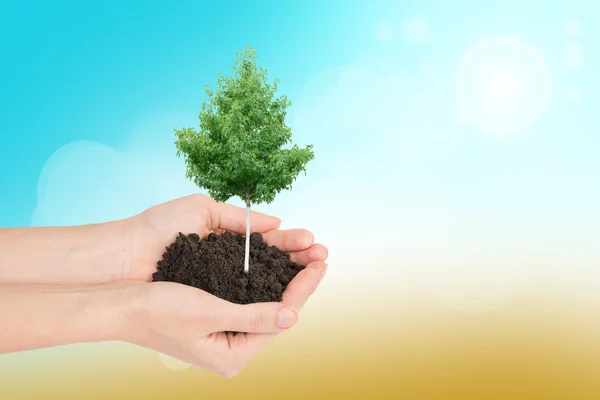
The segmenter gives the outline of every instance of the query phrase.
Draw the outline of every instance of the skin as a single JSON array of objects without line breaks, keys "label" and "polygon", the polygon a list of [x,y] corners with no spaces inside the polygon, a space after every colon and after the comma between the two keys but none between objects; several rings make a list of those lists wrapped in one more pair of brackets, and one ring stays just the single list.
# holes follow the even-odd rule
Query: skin
[{"label": "skin", "polygon": [[[305,229],[279,230],[280,222],[277,218],[254,212],[252,216],[252,231],[262,233],[267,243],[289,253],[292,260],[307,266],[289,284],[280,302],[239,305],[228,302],[195,288],[170,282],[151,282],[153,273],[165,247],[171,243],[179,231],[185,234],[195,232],[204,237],[211,231],[245,233],[245,209],[217,202],[203,195],[191,195],[156,206],[128,219],[106,223],[73,227],[50,227],[0,230],[0,313],[4,329],[0,330],[0,354],[81,342],[122,341],[153,349],[227,377],[236,376],[251,359],[275,337],[296,324],[299,312],[326,273],[327,248],[314,242],[313,235]],[[234,336],[223,331],[245,332]]]}]

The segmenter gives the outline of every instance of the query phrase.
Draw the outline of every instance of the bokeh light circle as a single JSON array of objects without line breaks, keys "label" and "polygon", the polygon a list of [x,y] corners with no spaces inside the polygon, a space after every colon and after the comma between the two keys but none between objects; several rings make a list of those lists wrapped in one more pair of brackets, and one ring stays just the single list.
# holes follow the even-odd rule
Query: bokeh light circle
[{"label": "bokeh light circle", "polygon": [[569,38],[578,38],[582,36],[583,34],[581,26],[575,21],[573,20],[568,20],[564,25],[564,35]]},{"label": "bokeh light circle", "polygon": [[582,45],[576,42],[572,42],[564,45],[561,52],[561,59],[564,67],[569,70],[577,70],[581,68],[585,60],[585,54],[584,49]]},{"label": "bokeh light circle", "polygon": [[464,57],[459,65],[456,82],[456,94],[461,116],[488,134],[499,136],[504,136],[524,130],[536,121],[546,109],[550,95],[550,75],[547,67],[541,56],[531,47],[516,39],[504,38],[485,41],[473,47]]}]

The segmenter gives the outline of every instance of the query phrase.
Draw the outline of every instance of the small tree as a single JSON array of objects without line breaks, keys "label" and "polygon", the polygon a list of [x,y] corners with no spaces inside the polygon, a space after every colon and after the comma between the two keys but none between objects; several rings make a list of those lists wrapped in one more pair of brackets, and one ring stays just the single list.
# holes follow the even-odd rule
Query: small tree
[{"label": "small tree", "polygon": [[250,212],[251,204],[271,203],[280,191],[289,189],[301,171],[306,172],[306,164],[315,157],[311,145],[301,149],[296,145],[284,147],[291,142],[291,129],[285,124],[286,110],[292,104],[284,94],[276,98],[278,79],[269,84],[266,70],[257,66],[257,57],[253,48],[249,46],[243,51],[237,53],[237,61],[233,67],[233,75],[228,77],[219,75],[215,91],[210,86],[206,87],[207,100],[203,102],[199,116],[200,124],[199,131],[189,127],[175,130],[178,156],[184,155],[187,169],[186,176],[202,188],[206,189],[215,200],[224,202],[233,197],[239,197],[246,205],[246,233],[244,271],[249,272]]}]

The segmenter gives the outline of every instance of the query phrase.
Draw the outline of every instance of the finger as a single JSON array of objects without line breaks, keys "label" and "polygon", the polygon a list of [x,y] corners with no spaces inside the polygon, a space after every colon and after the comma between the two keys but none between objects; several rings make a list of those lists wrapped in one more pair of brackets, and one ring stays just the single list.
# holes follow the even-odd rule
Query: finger
[{"label": "finger", "polygon": [[315,261],[325,261],[328,256],[328,249],[324,246],[320,244],[314,244],[307,249],[299,251],[289,253],[290,257],[290,260],[300,265],[307,265]]},{"label": "finger", "polygon": [[[211,208],[211,215],[212,223],[211,229],[220,229],[240,234],[245,234],[246,230],[246,209],[229,204],[223,203],[215,203],[215,207]],[[264,232],[276,229],[280,226],[281,220],[275,217],[253,211],[251,211],[250,220],[251,232]]]},{"label": "finger", "polygon": [[257,303],[242,305],[227,302],[223,302],[220,306],[213,310],[214,325],[215,332],[226,331],[252,333],[280,333],[285,331],[295,325],[298,319],[298,312],[293,308],[281,303],[271,302]]},{"label": "finger", "polygon": [[262,234],[264,241],[270,246],[274,246],[284,252],[293,252],[308,249],[314,242],[314,237],[312,233],[305,229],[298,229],[282,230],[276,229],[274,230],[270,230]]},{"label": "finger", "polygon": [[[288,305],[299,311],[318,286],[326,271],[327,265],[323,262],[318,261],[310,264],[304,269],[297,274],[287,287],[283,295],[283,303]],[[273,333],[254,333],[243,335],[230,336],[229,339],[238,351],[238,355],[245,360],[249,360],[257,354],[275,338],[281,332]]]},{"label": "finger", "polygon": [[327,266],[323,261],[315,261],[308,265],[296,275],[288,285],[283,294],[283,303],[292,307],[299,311],[300,311],[308,299],[315,291],[326,272]]},{"label": "finger", "polygon": [[279,335],[279,333],[248,333],[250,334],[239,335],[229,335],[228,340],[232,348],[236,350],[236,356],[242,359],[242,363],[247,363],[265,348],[273,339]]}]

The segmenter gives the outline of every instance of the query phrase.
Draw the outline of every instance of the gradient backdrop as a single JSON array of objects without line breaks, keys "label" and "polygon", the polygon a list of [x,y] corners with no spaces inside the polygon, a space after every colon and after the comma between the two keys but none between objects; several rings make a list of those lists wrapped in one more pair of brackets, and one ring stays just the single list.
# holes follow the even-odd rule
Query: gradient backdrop
[{"label": "gradient backdrop", "polygon": [[234,379],[227,380],[149,351],[118,343],[82,345],[0,356],[0,399],[375,399],[550,399],[583,400],[600,398],[600,132],[597,71],[600,67],[600,3],[591,0],[519,1],[309,1],[1,2],[0,19],[0,226],[65,225],[104,221],[132,215],[152,205],[198,190],[184,178],[184,163],[175,156],[173,129],[196,124],[205,84],[214,84],[218,73],[228,73],[238,51],[250,44],[257,50],[260,62],[294,103],[288,118],[297,144],[314,143],[317,157],[291,191],[280,195],[274,203],[257,209],[283,217],[285,227],[307,227],[330,249],[329,274],[303,312],[298,326],[281,337]]}]

